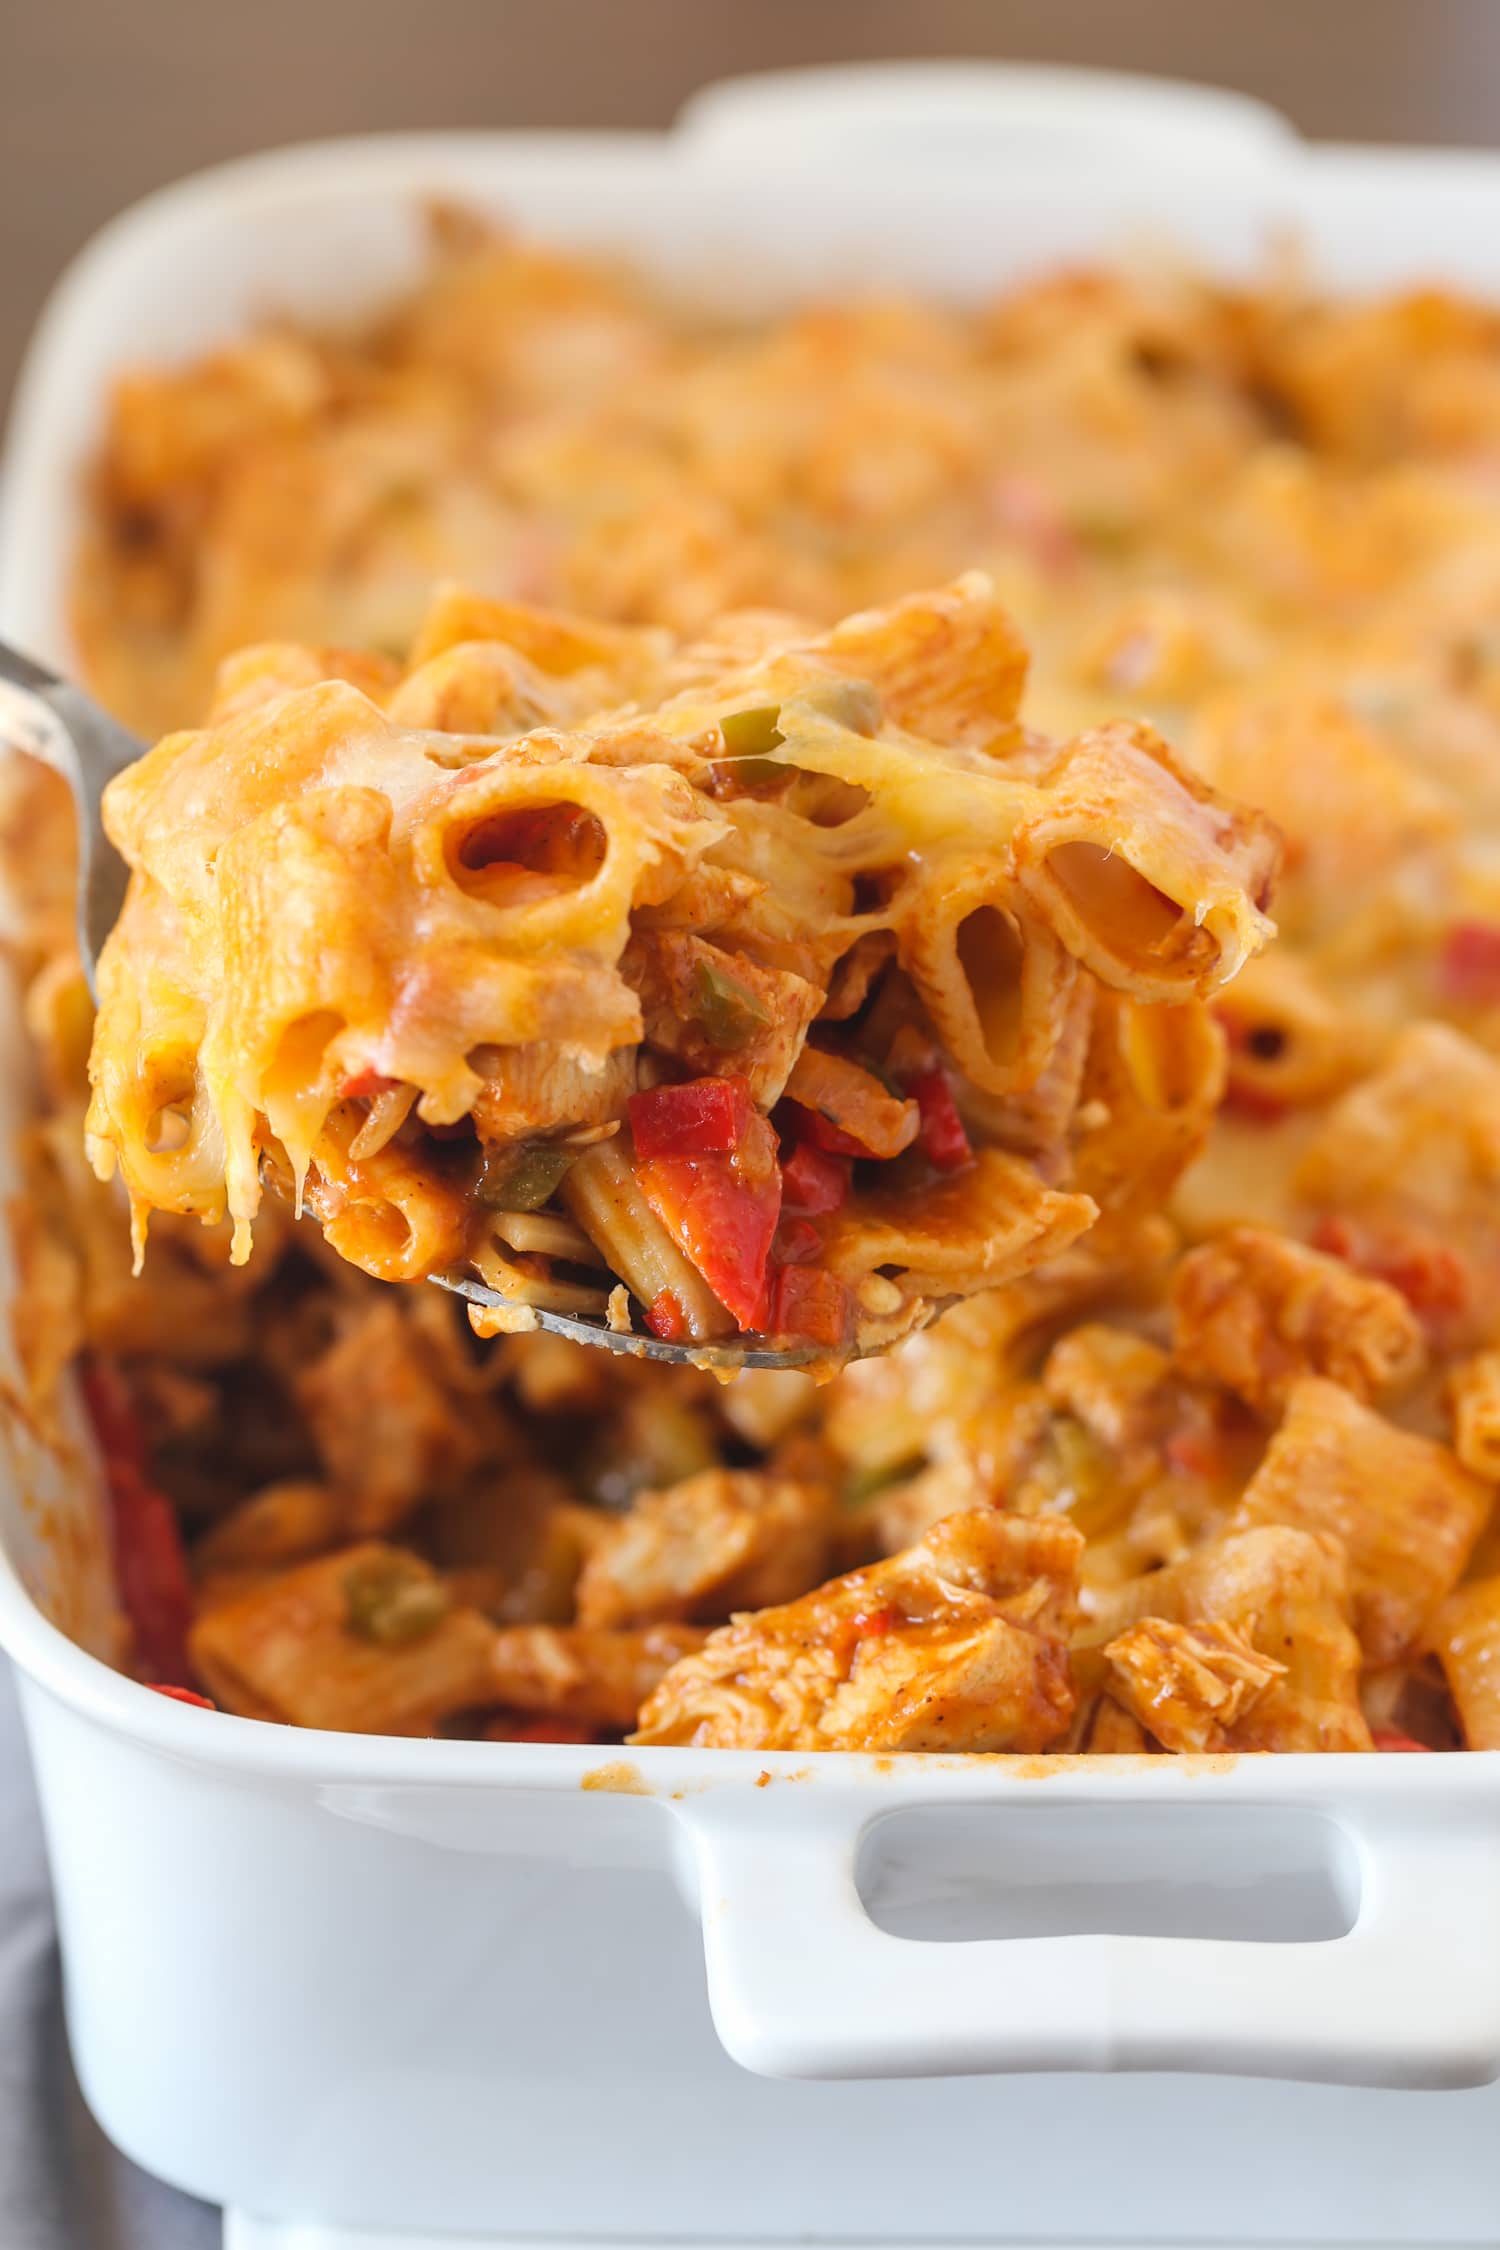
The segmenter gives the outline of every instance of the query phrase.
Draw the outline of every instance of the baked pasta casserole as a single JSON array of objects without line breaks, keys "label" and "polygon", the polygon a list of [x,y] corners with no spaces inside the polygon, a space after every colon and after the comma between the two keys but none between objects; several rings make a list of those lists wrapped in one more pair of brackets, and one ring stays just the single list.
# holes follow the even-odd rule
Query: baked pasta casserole
[{"label": "baked pasta casserole", "polygon": [[535,1325],[535,1309],[602,1314],[677,1342],[760,1330],[826,1357],[889,1344],[943,1303],[1014,1279],[1072,1246],[1145,1155],[1122,1108],[1090,1130],[1106,1070],[1122,1071],[1134,1106],[1170,1106],[1177,1131],[1207,1118],[1220,1087],[1220,1054],[1201,1005],[1262,943],[1276,846],[1260,816],[1237,814],[1145,729],[1117,722],[1057,746],[1023,729],[1015,716],[1025,659],[985,580],[977,576],[806,636],[765,615],[727,619],[692,645],[451,593],[437,602],[400,677],[318,678],[337,658],[285,645],[229,659],[209,727],[170,737],[110,786],[104,816],[135,877],[101,964],[87,1137],[97,1170],[124,1175],[141,1251],[152,1207],[231,1223],[231,1258],[245,1259],[267,1168],[350,1261],[388,1282],[468,1270],[497,1293],[483,1331]]},{"label": "baked pasta casserole", "polygon": [[[70,946],[67,818],[48,777],[13,760],[0,806],[14,954],[46,1086],[15,1230],[34,1416],[78,1360],[106,1470],[126,1665],[149,1682],[261,1720],[388,1733],[756,1748],[1126,1753],[1500,1749],[1500,496],[1500,313],[1445,293],[1334,303],[1289,269],[1237,290],[1164,268],[1058,273],[966,311],[907,301],[828,303],[758,324],[714,324],[619,273],[510,242],[444,213],[425,285],[357,333],[267,330],[203,361],[123,381],[93,470],[74,621],[93,687],[158,748],[116,787],[109,816],[135,877],[103,970],[99,1032]],[[801,1338],[828,1360],[886,1344],[832,1377],[623,1364],[526,1328],[528,1308],[562,1302],[698,1339],[747,1328]],[[502,1300],[486,1339],[418,1275],[466,1265]]]}]

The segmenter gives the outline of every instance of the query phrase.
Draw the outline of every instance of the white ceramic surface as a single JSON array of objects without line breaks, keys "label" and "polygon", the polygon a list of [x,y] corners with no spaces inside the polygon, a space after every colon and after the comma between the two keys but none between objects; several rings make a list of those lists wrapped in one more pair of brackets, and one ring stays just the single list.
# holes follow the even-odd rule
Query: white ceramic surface
[{"label": "white ceramic surface", "polygon": [[[1199,2242],[1309,2233],[1324,2241],[1490,2241],[1500,2200],[1495,2096],[1455,2092],[1436,2104],[1350,2088],[1475,2086],[1500,2071],[1500,1759],[1287,1759],[1232,1764],[816,1759],[361,1740],[214,1718],[151,1696],[66,1641],[37,1606],[57,1598],[36,1543],[38,1476],[98,1559],[98,1513],[83,1459],[0,1461],[0,1639],[18,1661],[56,1878],[73,2049],[89,2102],[115,2140],[154,2172],[248,2213],[238,2243],[329,2250],[347,2227],[467,2235]],[[965,162],[874,161],[866,103],[820,134],[774,83],[700,110],[684,138],[451,137],[352,144],[261,158],[170,190],[108,229],[65,280],[40,331],[15,410],[0,531],[0,631],[66,662],[64,582],[78,479],[110,373],[134,357],[195,351],[271,307],[322,316],[373,302],[417,270],[419,195],[453,193],[556,239],[624,250],[677,282],[774,298],[863,277],[964,293],[1070,254],[1165,231],[1206,259],[1242,269],[1273,226],[1296,222],[1316,260],[1352,283],[1423,275],[1492,280],[1500,172],[1492,162],[1306,150],[1251,116],[1173,138],[1164,118],[1106,166],[988,144]],[[977,2073],[1166,2071],[1342,2081],[1256,2092],[1212,2078],[1070,2080]],[[921,82],[901,132],[920,144],[940,88]],[[1420,2180],[1408,2159],[1421,2111]]]}]

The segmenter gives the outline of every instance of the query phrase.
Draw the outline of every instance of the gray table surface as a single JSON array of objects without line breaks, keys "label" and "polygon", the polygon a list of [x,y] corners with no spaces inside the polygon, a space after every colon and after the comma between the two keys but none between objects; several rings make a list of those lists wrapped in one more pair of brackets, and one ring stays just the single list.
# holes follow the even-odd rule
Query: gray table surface
[{"label": "gray table surface", "polygon": [[111,2148],[85,2108],[69,2060],[62,2018],[60,1968],[43,1844],[10,1669],[0,1659],[0,2245],[5,2250],[218,2250],[219,2214],[154,2182]]}]

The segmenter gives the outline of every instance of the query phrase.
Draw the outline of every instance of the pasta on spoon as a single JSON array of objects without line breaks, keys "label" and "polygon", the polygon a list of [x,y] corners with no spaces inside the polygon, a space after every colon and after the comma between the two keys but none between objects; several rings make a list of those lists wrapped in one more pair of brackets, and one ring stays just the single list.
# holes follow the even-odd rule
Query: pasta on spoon
[{"label": "pasta on spoon", "polygon": [[817,631],[766,613],[735,615],[687,646],[656,630],[603,627],[453,591],[440,596],[404,669],[388,659],[274,644],[229,660],[207,728],[170,736],[110,788],[105,820],[134,872],[125,911],[102,957],[88,1134],[95,1169],[124,1175],[141,1255],[153,1208],[231,1222],[243,1261],[267,1179],[315,1216],[336,1252],[384,1281],[471,1272],[498,1294],[485,1328],[526,1328],[538,1309],[600,1313],[688,1344],[746,1333],[813,1344],[830,1362],[889,1346],[946,1303],[1013,1280],[1159,1193],[1207,1128],[1222,1085],[1222,1050],[1203,1003],[1267,938],[1275,832],[1198,781],[1146,726],[1117,722],[1059,746],[1020,723],[1026,653],[983,576]]}]

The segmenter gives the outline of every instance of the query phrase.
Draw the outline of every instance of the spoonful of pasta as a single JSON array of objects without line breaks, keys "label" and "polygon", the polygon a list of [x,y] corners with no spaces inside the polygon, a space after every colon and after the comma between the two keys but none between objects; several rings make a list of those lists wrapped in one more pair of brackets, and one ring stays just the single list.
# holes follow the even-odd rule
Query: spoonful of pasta
[{"label": "spoonful of pasta", "polygon": [[79,811],[79,943],[98,1006],[86,1135],[95,1170],[123,1177],[141,1258],[153,1208],[230,1223],[235,1261],[247,1258],[266,1186],[316,1222],[335,1252],[387,1282],[430,1280],[463,1296],[481,1336],[541,1327],[593,1347],[710,1367],[833,1367],[891,1346],[956,1299],[1018,1279],[1163,1185],[1164,1142],[1185,1163],[1220,1090],[1219,1037],[1203,1002],[1266,938],[1274,837],[1187,772],[1148,727],[1119,722],[1056,746],[1018,722],[1026,654],[983,576],[818,630],[769,612],[731,615],[688,644],[654,629],[604,626],[450,589],[438,595],[406,661],[273,643],[227,660],[207,725],[146,750],[71,685],[0,649],[0,729],[66,773]]}]

